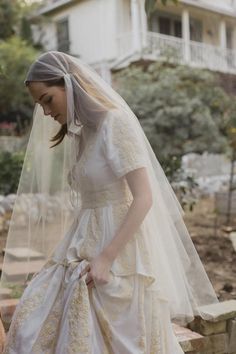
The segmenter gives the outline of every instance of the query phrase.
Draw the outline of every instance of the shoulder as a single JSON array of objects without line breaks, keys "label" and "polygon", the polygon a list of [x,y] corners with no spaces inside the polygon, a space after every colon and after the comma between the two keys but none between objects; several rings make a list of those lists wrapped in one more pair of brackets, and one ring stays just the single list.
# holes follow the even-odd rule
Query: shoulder
[{"label": "shoulder", "polygon": [[109,111],[104,119],[103,123],[101,128],[103,132],[103,134],[113,134],[111,133],[118,134],[126,134],[131,131],[130,130],[132,125],[130,119],[131,119],[128,115],[128,114],[118,109],[114,109]]}]

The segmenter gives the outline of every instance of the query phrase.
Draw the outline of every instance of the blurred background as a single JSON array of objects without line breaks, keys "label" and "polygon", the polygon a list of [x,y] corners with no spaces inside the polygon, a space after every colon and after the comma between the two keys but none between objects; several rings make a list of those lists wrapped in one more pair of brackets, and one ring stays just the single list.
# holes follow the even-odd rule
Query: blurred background
[{"label": "blurred background", "polygon": [[[33,103],[24,86],[24,79],[29,65],[40,53],[50,50],[59,50],[78,57],[90,64],[98,73],[122,95],[137,116],[154,150],[186,213],[185,220],[196,248],[220,300],[236,299],[236,179],[235,175],[236,139],[236,0],[158,0],[28,0],[0,0],[0,248],[4,249],[17,187],[32,122]],[[16,290],[11,296],[19,296]]]}]

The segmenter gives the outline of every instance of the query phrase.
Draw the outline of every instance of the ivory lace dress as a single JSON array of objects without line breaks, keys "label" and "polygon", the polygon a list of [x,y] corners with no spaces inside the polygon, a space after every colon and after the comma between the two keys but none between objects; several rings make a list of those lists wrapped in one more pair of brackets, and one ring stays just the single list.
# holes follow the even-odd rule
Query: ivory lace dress
[{"label": "ivory lace dress", "polygon": [[86,274],[79,279],[80,272],[92,258],[99,254],[112,238],[123,220],[132,201],[132,197],[125,176],[130,171],[145,166],[145,160],[139,146],[126,121],[108,114],[100,129],[96,132],[83,128],[83,133],[86,139],[86,145],[79,160],[71,172],[71,178],[77,182],[82,204],[70,228],[55,250],[50,260],[32,280],[24,291],[13,317],[4,353],[15,354],[73,354],[184,354],[173,332],[169,316],[168,302],[160,296],[159,292],[152,289],[153,279],[147,244],[148,235],[141,225],[138,231],[126,245],[112,264],[109,283],[88,290],[85,280]]}]

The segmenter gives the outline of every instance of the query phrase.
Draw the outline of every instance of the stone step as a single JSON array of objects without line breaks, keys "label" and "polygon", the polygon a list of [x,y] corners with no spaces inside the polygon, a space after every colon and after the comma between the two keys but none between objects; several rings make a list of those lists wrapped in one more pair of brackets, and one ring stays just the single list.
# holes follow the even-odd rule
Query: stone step
[{"label": "stone step", "polygon": [[33,260],[42,259],[44,258],[44,255],[41,253],[32,249],[25,247],[19,247],[15,248],[4,248],[3,250],[3,254],[6,254],[13,259],[20,261],[22,260],[23,261],[29,258],[29,259]]},{"label": "stone step", "polygon": [[172,327],[175,334],[179,341],[184,341],[190,339],[196,339],[204,337],[198,333],[191,330],[189,328],[183,327],[175,323],[172,323]]},{"label": "stone step", "polygon": [[0,286],[0,299],[7,299],[9,298],[12,291],[11,289],[7,288],[1,288]]},{"label": "stone step", "polygon": [[[31,275],[39,271],[45,263],[45,260],[34,260],[36,261],[24,262],[12,262],[8,264],[4,267],[4,272],[9,280],[13,280],[17,281],[17,277],[21,277],[27,275],[27,274]],[[3,264],[0,264],[0,270],[2,270],[3,268]]]},{"label": "stone step", "polygon": [[184,352],[188,354],[192,353],[193,354],[211,354],[209,353],[220,354],[227,353],[228,347],[228,333],[222,333],[216,334],[209,336],[204,336],[187,328],[179,326],[175,324],[172,324],[174,332]]},{"label": "stone step", "polygon": [[1,313],[3,314],[2,321],[3,324],[6,332],[7,330],[8,332],[9,328],[11,319],[14,313],[16,307],[19,301],[19,299],[3,299],[5,300],[0,300],[0,305]]},{"label": "stone step", "polygon": [[200,308],[203,315],[204,313],[204,318],[209,321],[213,322],[217,322],[230,319],[234,317],[236,317],[236,300],[232,299],[214,304],[202,306]]},{"label": "stone step", "polygon": [[3,299],[5,300],[0,300],[0,306],[1,310],[4,314],[4,315],[8,316],[12,316],[19,301],[19,299]]}]

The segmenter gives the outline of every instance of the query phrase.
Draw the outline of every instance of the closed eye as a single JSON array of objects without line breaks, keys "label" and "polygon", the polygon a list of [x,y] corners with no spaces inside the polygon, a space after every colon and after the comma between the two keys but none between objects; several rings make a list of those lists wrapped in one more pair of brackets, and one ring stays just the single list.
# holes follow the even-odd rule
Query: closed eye
[{"label": "closed eye", "polygon": [[49,97],[46,101],[45,99],[45,104],[48,104],[52,102],[52,97]]}]

